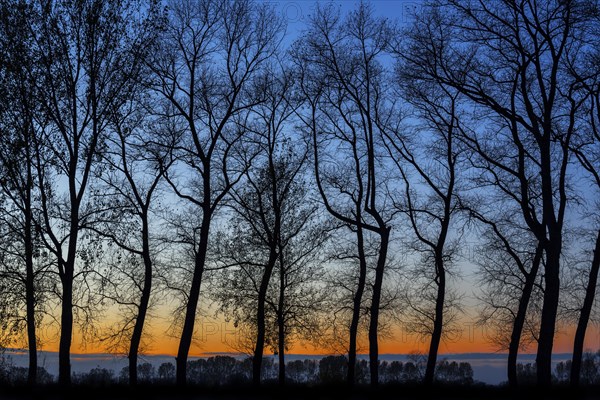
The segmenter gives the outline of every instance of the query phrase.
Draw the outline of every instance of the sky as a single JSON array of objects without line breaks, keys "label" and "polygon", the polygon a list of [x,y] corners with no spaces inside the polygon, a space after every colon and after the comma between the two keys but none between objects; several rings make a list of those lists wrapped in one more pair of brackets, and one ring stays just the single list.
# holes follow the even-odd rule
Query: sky
[{"label": "sky", "polygon": [[[469,259],[468,255],[470,247],[467,242],[465,252],[467,256],[459,265],[460,277],[456,283],[459,289],[465,296],[464,302],[466,311],[460,322],[460,328],[455,336],[442,343],[440,353],[457,353],[494,352],[498,349],[489,342],[486,332],[486,328],[475,324],[476,315],[474,295],[476,291],[476,269]],[[205,316],[198,321],[195,335],[197,339],[191,350],[191,356],[198,356],[210,352],[227,352],[232,350],[230,343],[236,340],[238,333],[232,325],[216,317]],[[287,22],[287,40],[290,44],[299,34],[308,22],[316,4],[313,0],[277,1],[263,1],[272,5],[275,9]],[[173,354],[177,352],[178,338],[166,334],[170,321],[169,307],[159,310],[160,318],[152,320],[145,332],[145,337],[152,336],[145,351],[149,354]],[[405,354],[414,351],[426,351],[428,344],[427,340],[406,333],[398,324],[394,324],[390,338],[381,338],[380,353],[392,353]],[[376,0],[370,2],[376,15],[386,17],[402,24],[410,23],[412,14],[418,12],[421,2],[405,0]],[[556,336],[555,351],[559,353],[569,352],[572,346],[573,328],[565,325]],[[76,333],[74,339],[73,352],[96,353],[106,351],[101,343],[85,341]],[[328,349],[321,349],[298,343],[291,348],[290,353],[305,354],[320,354],[327,353]],[[321,0],[321,4],[332,4],[340,9],[343,14],[355,8],[359,1],[339,1]],[[593,348],[600,348],[600,330],[593,326],[587,336],[586,347]],[[54,351],[58,349],[58,331],[44,334],[48,339],[42,348],[47,351]],[[367,351],[365,342],[362,351]],[[213,315],[210,311],[204,315]]]},{"label": "sky", "polygon": [[[277,1],[266,0],[262,2],[273,5],[275,9],[287,22],[287,36],[293,39],[306,25],[317,2],[311,0]],[[418,11],[423,1],[407,0],[372,0],[367,2],[372,5],[375,15],[385,17],[391,20],[402,24],[409,23],[413,14]],[[324,5],[330,4],[338,7],[343,14],[355,8],[361,1],[351,0],[338,1],[332,0],[321,0],[317,3]]]},{"label": "sky", "polygon": [[[215,317],[203,317],[198,319],[195,330],[194,342],[190,351],[190,357],[205,356],[212,353],[222,353],[237,352],[235,344],[241,334],[231,323]],[[440,354],[497,353],[505,353],[491,343],[489,333],[484,326],[477,325],[468,315],[459,322],[457,333],[443,341],[440,347]],[[179,338],[166,334],[170,315],[165,311],[160,317],[151,321],[144,333],[145,346],[144,353],[148,355],[173,355],[177,353]],[[399,324],[394,324],[390,336],[379,338],[379,354],[407,354],[415,352],[424,353],[428,350],[428,340],[406,332]],[[562,324],[558,328],[554,344],[554,353],[571,353],[573,344],[574,326]],[[106,348],[100,343],[83,340],[79,334],[75,332],[72,353],[106,353]],[[297,342],[289,349],[288,354],[333,354],[332,348],[316,348],[307,343]],[[591,322],[587,335],[584,348],[595,351],[600,348],[600,325]],[[55,335],[48,332],[45,336],[51,339],[45,342],[41,349],[52,352],[58,350],[58,330]],[[359,353],[368,353],[368,342],[363,340],[359,342]],[[522,353],[535,353],[535,347],[531,346]]]},{"label": "sky", "polygon": [[[503,380],[505,355],[488,355],[484,362],[482,358],[470,358],[466,355],[477,353],[496,353],[497,349],[489,340],[485,326],[476,325],[473,307],[467,307],[466,315],[462,317],[459,328],[456,335],[442,343],[440,350],[441,354],[453,355],[453,359],[469,360],[475,368],[476,378],[488,383],[498,383]],[[239,333],[232,324],[215,317],[206,316],[198,320],[196,331],[196,339],[189,356],[196,357],[214,353],[226,353],[234,350],[230,344],[237,339]],[[177,352],[178,338],[166,334],[170,315],[166,308],[158,313],[162,318],[153,319],[145,332],[145,337],[152,337],[145,351],[149,355],[153,355],[153,360],[162,362],[172,360],[172,356]],[[73,354],[88,352],[89,356],[74,356],[73,359],[76,372],[78,364],[81,371],[88,370],[101,363],[117,371],[126,364],[126,359],[97,355],[106,351],[101,343],[85,342],[80,335],[76,332],[72,349]],[[291,43],[308,21],[316,2],[295,0],[297,1],[268,1],[288,21],[288,39]],[[426,352],[428,345],[428,341],[409,334],[397,325],[391,332],[391,337],[381,339],[379,349],[383,359],[391,354],[406,354],[417,351]],[[418,11],[420,2],[400,0],[371,1],[376,15],[387,17],[403,24],[409,23],[411,14]],[[476,270],[467,258],[458,266],[462,273],[460,286],[465,294],[467,304],[474,304],[473,294],[476,290],[475,279]],[[570,353],[572,348],[573,326],[561,326],[555,340],[554,351],[560,354]],[[58,349],[58,331],[44,334],[48,339],[41,348],[47,352],[48,362],[53,365],[53,352]],[[297,343],[287,353],[292,354],[330,354],[330,349],[315,348],[303,343]],[[600,349],[600,327],[592,326],[587,333],[585,349]],[[358,1],[320,1],[324,4],[330,3],[340,7],[342,14],[354,8]],[[364,354],[368,351],[366,340],[358,351]],[[530,348],[523,353],[532,353],[536,349]],[[463,354],[462,359],[455,354]],[[528,360],[529,355],[522,355]],[[50,367],[49,372],[54,373]]]}]

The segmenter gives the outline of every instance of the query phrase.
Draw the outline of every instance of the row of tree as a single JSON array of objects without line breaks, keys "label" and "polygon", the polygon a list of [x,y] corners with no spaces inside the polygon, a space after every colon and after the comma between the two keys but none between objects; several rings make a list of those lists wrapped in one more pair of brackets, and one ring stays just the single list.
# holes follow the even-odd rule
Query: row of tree
[{"label": "row of tree", "polygon": [[[207,386],[221,386],[247,384],[251,382],[252,370],[252,358],[236,359],[230,356],[215,356],[188,361],[187,376],[189,384]],[[295,384],[309,385],[328,384],[340,384],[346,380],[347,360],[346,356],[325,356],[321,360],[309,359],[289,361],[286,364],[286,381]],[[379,365],[380,382],[384,384],[417,384],[422,382],[427,360],[423,355],[412,354],[407,361],[382,361]],[[469,362],[448,361],[445,359],[438,361],[435,379],[436,384],[457,385],[470,385],[478,381],[473,380],[473,370]],[[93,386],[125,385],[129,383],[129,367],[123,367],[117,376],[114,370],[97,366],[86,373],[74,373],[73,380],[75,384]],[[146,384],[173,384],[175,380],[175,365],[170,362],[163,362],[157,367],[151,363],[145,362],[138,365],[138,380]],[[0,385],[23,385],[27,383],[28,368],[14,366],[9,359],[3,358],[0,362]],[[587,385],[598,385],[600,381],[600,354],[585,352],[582,357],[581,382]],[[536,385],[536,366],[531,363],[517,363],[517,376],[523,385]],[[553,382],[561,384],[569,384],[571,360],[558,362],[553,375]],[[264,358],[262,375],[266,382],[277,382],[278,366],[273,358]],[[369,368],[366,360],[362,360],[357,363],[357,372],[356,383],[364,385],[369,385]],[[38,367],[38,383],[44,385],[52,384],[56,378],[43,367]]]},{"label": "row of tree", "polygon": [[[285,381],[285,352],[298,339],[348,354],[346,379],[351,385],[357,377],[357,353],[364,338],[368,344],[370,383],[379,383],[378,342],[395,319],[430,340],[423,382],[434,382],[439,345],[460,317],[460,295],[452,281],[467,241],[476,243],[474,261],[480,269],[482,323],[495,325],[499,347],[508,350],[508,383],[517,384],[517,354],[527,343],[537,343],[537,383],[552,383],[551,355],[559,317],[577,321],[570,381],[578,384],[586,329],[593,310],[600,256],[597,194],[600,187],[600,76],[598,40],[600,13],[595,1],[435,1],[423,6],[408,28],[376,15],[364,2],[343,16],[334,6],[317,4],[297,40],[290,45],[282,18],[271,5],[241,0],[110,1],[106,0],[46,1],[0,0],[0,312],[5,346],[24,332],[29,352],[29,381],[36,382],[39,329],[55,322],[59,328],[59,383],[71,383],[70,353],[75,324],[114,350],[128,353],[130,383],[137,383],[138,355],[148,334],[147,322],[160,299],[176,298],[171,330],[180,338],[175,367],[177,383],[186,384],[189,354],[201,303],[209,304],[246,333],[237,346],[252,355],[252,380],[260,384],[265,347],[279,355],[279,381]],[[106,311],[121,317],[108,327],[96,321]]]},{"label": "row of tree", "polygon": [[[230,356],[215,356],[188,361],[187,376],[189,384],[207,386],[222,386],[251,383],[252,375],[252,358],[237,359]],[[319,360],[311,359],[288,361],[286,367],[286,378],[289,383],[307,385],[330,384],[339,384],[344,382],[346,378],[347,360],[346,356],[326,356]],[[400,361],[381,362],[379,366],[382,384],[414,384],[422,381],[425,364],[422,357],[417,356],[404,363]],[[129,367],[124,367],[117,376],[114,370],[98,366],[85,373],[74,373],[73,380],[77,385],[104,386],[129,383]],[[441,384],[462,385],[469,385],[473,383],[473,371],[469,363],[441,360],[436,371],[436,382]],[[175,384],[175,364],[163,361],[157,368],[148,361],[138,365],[139,382],[147,384]],[[0,384],[9,385],[21,385],[27,383],[27,368],[19,367],[3,362],[0,366]],[[277,382],[278,366],[273,358],[264,358],[262,374],[264,381],[273,383]],[[369,368],[366,360],[361,360],[357,365],[357,384],[368,385]],[[42,367],[39,367],[39,384],[51,384],[55,378]]]}]

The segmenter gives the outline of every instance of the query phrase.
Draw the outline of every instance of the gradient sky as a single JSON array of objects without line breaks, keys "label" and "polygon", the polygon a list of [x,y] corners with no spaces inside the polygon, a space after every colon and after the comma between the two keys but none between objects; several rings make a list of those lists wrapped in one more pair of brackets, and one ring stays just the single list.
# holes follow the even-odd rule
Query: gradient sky
[{"label": "gradient sky", "polygon": [[[203,318],[199,320],[196,329],[195,341],[190,351],[190,356],[200,356],[212,353],[220,353],[235,352],[235,348],[229,345],[238,338],[236,329],[231,324],[218,319]],[[440,350],[440,354],[471,353],[491,353],[499,350],[490,342],[484,327],[474,325],[465,319],[458,334],[442,343]],[[394,327],[390,338],[381,338],[379,348],[380,354],[408,354],[414,352],[426,352],[428,345],[428,341],[407,333],[399,327]],[[164,334],[168,327],[165,322],[157,319],[152,322],[149,329],[146,333],[146,341],[149,333],[152,337],[144,353],[149,354],[158,354],[173,355],[177,353],[178,338]],[[562,324],[555,338],[554,353],[571,353],[573,344],[574,327]],[[100,343],[83,342],[79,333],[76,332],[72,349],[73,353],[101,353],[106,352],[106,348]],[[309,344],[295,343],[289,351],[288,354],[330,354],[333,350],[326,348],[315,348]],[[600,349],[600,328],[597,323],[589,326],[584,349]],[[45,343],[42,347],[44,351],[58,351],[58,334],[55,339]],[[359,353],[368,353],[367,341],[363,340]],[[524,353],[535,353],[535,346],[530,346]]]},{"label": "gradient sky", "polygon": [[[485,328],[474,324],[476,312],[474,308],[475,301],[473,295],[478,290],[474,284],[475,270],[468,258],[459,265],[461,276],[457,284],[459,291],[464,293],[466,312],[459,323],[459,334],[441,344],[440,353],[461,353],[494,352],[498,349],[488,341]],[[236,340],[238,333],[232,324],[213,318],[205,318],[198,321],[196,332],[196,341],[191,348],[190,356],[198,356],[206,353],[234,351],[228,343]],[[170,309],[165,307],[157,310],[157,317],[151,320],[144,334],[152,337],[144,353],[149,354],[167,354],[172,355],[177,352],[178,338],[166,334],[171,315]],[[308,21],[311,11],[314,6],[314,1],[269,1],[288,21],[289,42],[291,43]],[[391,338],[381,338],[379,348],[380,354],[404,354],[416,351],[425,352],[428,346],[428,341],[406,333],[396,324],[391,333]],[[384,16],[402,23],[410,22],[410,13],[418,11],[419,1],[389,0],[371,1],[377,15]],[[558,353],[570,353],[572,348],[573,326],[563,326],[556,336],[554,351]],[[79,333],[75,333],[72,351],[76,353],[97,353],[107,351],[102,343],[84,342]],[[298,354],[319,354],[330,353],[331,349],[317,348],[297,342],[288,352]],[[595,349],[600,348],[600,329],[596,326],[591,326],[588,331],[585,348]],[[43,334],[47,339],[42,348],[47,351],[56,351],[58,347],[58,332],[48,331]],[[339,6],[343,13],[355,7],[358,1],[322,1],[322,3],[332,3]],[[359,352],[366,353],[368,349],[365,339]],[[525,352],[534,352],[536,348],[530,348]],[[111,319],[109,314],[104,322]]]}]

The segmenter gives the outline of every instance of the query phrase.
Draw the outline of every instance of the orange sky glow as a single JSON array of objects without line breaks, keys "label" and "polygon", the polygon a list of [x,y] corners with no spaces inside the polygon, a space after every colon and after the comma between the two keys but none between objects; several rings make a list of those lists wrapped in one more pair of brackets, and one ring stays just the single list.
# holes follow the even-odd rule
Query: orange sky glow
[{"label": "orange sky glow", "polygon": [[[238,340],[238,333],[231,323],[217,320],[207,321],[200,320],[197,326],[195,341],[190,351],[190,357],[196,357],[219,353],[239,352],[231,344]],[[440,354],[465,353],[487,353],[498,352],[498,348],[494,344],[490,343],[489,336],[484,328],[468,323],[464,323],[454,336],[446,339],[440,348]],[[390,337],[380,339],[379,348],[380,354],[407,354],[415,352],[424,353],[428,350],[428,341],[404,332],[401,328],[397,328],[391,332]],[[178,338],[165,334],[166,326],[153,325],[151,342],[147,344],[144,354],[176,355],[178,346]],[[555,338],[554,353],[570,353],[573,345],[574,327],[570,326],[561,326]],[[108,352],[102,343],[90,342],[83,343],[80,334],[75,334],[71,353],[103,353]],[[331,354],[337,352],[327,347],[315,347],[309,344],[295,343],[287,353],[292,354]],[[595,350],[600,348],[600,329],[599,325],[592,325],[588,330],[586,337],[585,348]],[[58,351],[58,336],[55,340],[48,341],[42,348],[46,351]],[[359,349],[360,353],[368,353],[368,342],[363,340]],[[523,352],[530,353],[536,352],[533,344]]]}]

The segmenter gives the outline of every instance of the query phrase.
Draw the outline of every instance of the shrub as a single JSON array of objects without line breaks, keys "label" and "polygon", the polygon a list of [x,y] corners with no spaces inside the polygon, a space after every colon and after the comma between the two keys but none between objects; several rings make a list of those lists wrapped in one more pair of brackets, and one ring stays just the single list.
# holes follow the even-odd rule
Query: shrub
[{"label": "shrub", "polygon": [[158,379],[162,382],[173,383],[175,380],[175,376],[176,370],[175,365],[169,362],[164,362],[159,366],[158,371]]},{"label": "shrub", "polygon": [[319,376],[321,383],[340,383],[344,381],[347,375],[348,361],[346,357],[342,355],[338,356],[327,356],[321,359],[319,363]]}]

